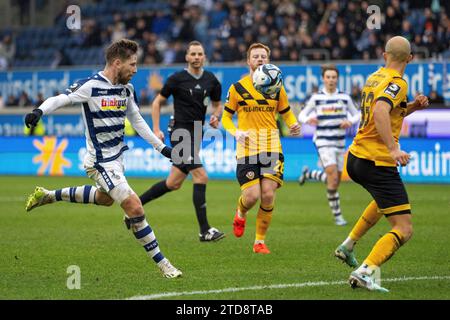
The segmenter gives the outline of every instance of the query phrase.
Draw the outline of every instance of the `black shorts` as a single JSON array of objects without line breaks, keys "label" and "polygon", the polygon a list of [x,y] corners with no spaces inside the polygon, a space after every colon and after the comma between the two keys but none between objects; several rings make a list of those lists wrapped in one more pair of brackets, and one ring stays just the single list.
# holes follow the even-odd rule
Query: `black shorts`
[{"label": "black shorts", "polygon": [[170,134],[170,139],[173,150],[173,157],[172,159],[173,165],[187,175],[192,170],[203,167],[199,154],[201,147],[203,133],[201,131],[194,135],[194,127],[189,125],[178,126],[174,126]]},{"label": "black shorts", "polygon": [[375,166],[374,162],[366,159],[362,159],[355,156],[349,151],[347,161],[347,170],[349,175],[352,180],[361,185],[371,194],[381,212],[386,216],[405,214],[411,214],[411,208],[406,190],[396,167],[380,166]]},{"label": "black shorts", "polygon": [[263,153],[253,156],[237,159],[237,164],[236,175],[242,190],[259,183],[261,177],[270,179],[278,183],[279,187],[283,185],[284,161],[284,156],[280,153],[268,153]]}]

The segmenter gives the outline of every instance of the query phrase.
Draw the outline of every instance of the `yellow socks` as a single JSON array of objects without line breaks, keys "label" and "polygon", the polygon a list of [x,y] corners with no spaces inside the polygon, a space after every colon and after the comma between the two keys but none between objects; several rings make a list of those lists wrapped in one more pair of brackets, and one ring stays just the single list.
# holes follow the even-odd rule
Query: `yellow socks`
[{"label": "yellow socks", "polygon": [[379,210],[377,205],[375,201],[371,201],[364,211],[362,215],[357,222],[350,233],[349,237],[355,242],[359,240],[372,226],[376,224],[383,215]]},{"label": "yellow socks", "polygon": [[243,198],[241,195],[240,198],[238,200],[238,214],[240,218],[245,219],[246,217],[246,215],[250,208],[247,208],[244,203]]},{"label": "yellow socks", "polygon": [[264,242],[266,235],[268,227],[269,228],[272,218],[272,214],[274,206],[273,205],[267,206],[265,206],[261,205],[258,211],[257,217],[256,220],[256,235],[255,242]]},{"label": "yellow socks", "polygon": [[403,243],[404,236],[397,230],[393,229],[378,240],[369,255],[363,263],[372,266],[374,265],[379,267],[385,262],[390,259],[393,255]]}]

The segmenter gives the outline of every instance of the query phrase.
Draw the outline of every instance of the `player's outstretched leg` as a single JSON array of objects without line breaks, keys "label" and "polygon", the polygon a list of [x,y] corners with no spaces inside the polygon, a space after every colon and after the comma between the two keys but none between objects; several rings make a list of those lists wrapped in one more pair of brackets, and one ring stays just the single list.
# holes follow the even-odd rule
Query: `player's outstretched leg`
[{"label": "player's outstretched leg", "polygon": [[28,212],[37,207],[40,206],[54,202],[54,200],[50,197],[49,192],[48,190],[42,187],[37,186],[32,194],[29,195],[27,200],[25,209]]},{"label": "player's outstretched leg", "polygon": [[56,190],[48,190],[42,187],[36,187],[34,191],[28,198],[26,205],[26,211],[30,211],[35,208],[40,206],[58,201],[62,201],[78,203],[96,203],[95,197],[97,189],[96,187],[88,185],[83,185],[85,186],[68,187]]}]

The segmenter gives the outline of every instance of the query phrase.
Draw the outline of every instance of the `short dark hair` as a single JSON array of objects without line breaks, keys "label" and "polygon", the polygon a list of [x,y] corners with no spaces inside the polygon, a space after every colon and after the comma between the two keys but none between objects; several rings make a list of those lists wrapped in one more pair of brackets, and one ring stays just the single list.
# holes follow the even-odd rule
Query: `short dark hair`
[{"label": "short dark hair", "polygon": [[339,72],[336,66],[332,64],[326,64],[321,66],[322,71],[321,72],[322,77],[324,77],[325,72],[331,70],[336,72],[338,77],[339,77]]},{"label": "short dark hair", "polygon": [[202,43],[196,40],[189,42],[186,49],[186,53],[188,53],[190,49],[191,46],[201,46],[203,49],[203,47]]},{"label": "short dark hair", "polygon": [[108,64],[112,63],[114,60],[118,58],[123,61],[129,58],[133,55],[137,53],[138,47],[138,43],[132,40],[126,39],[122,39],[116,41],[109,45],[105,52],[105,59]]}]

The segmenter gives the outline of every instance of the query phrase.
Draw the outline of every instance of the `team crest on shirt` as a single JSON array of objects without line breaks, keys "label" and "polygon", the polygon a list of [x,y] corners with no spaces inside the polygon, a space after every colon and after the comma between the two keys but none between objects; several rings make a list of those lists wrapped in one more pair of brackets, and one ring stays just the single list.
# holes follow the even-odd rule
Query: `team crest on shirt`
[{"label": "team crest on shirt", "polygon": [[392,98],[395,98],[399,92],[400,90],[400,86],[394,83],[390,83],[388,87],[384,90],[384,94],[385,93],[389,94]]},{"label": "team crest on shirt", "polygon": [[246,173],[246,177],[250,180],[253,180],[255,176],[255,173],[252,171],[250,171]]}]

